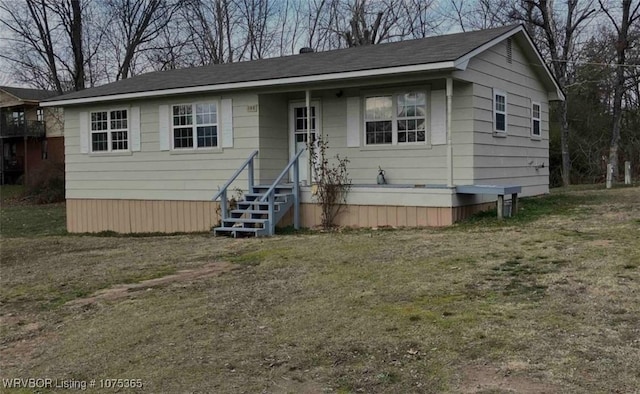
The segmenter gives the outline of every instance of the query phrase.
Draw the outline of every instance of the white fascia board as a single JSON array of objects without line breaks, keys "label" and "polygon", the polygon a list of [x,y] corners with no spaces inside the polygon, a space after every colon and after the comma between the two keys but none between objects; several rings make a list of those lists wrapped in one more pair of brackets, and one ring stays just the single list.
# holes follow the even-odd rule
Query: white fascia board
[{"label": "white fascia board", "polygon": [[455,61],[456,66],[464,64],[465,69],[470,59],[485,51],[517,33],[524,30],[524,27],[520,25],[509,31],[489,41],[470,52],[463,56],[459,58]]},{"label": "white fascia board", "polygon": [[458,70],[463,71],[467,68],[470,58],[471,57],[465,57],[457,59],[454,63],[455,63],[455,68]]},{"label": "white fascia board", "polygon": [[171,95],[226,90],[253,88],[286,85],[309,83],[379,76],[426,71],[448,70],[452,70],[456,68],[454,61],[443,62],[386,68],[306,76],[230,83],[180,88],[166,89],[154,91],[146,91],[113,95],[43,102],[39,104],[44,107],[62,106],[69,105],[122,100],[126,100]]},{"label": "white fascia board", "polygon": [[563,102],[566,99],[563,93],[545,62],[523,26],[519,25],[513,29],[490,41],[454,61],[457,69],[465,70],[468,64],[470,59],[494,46],[500,42],[518,33],[522,33],[530,46],[531,51],[535,54],[540,64],[543,66],[548,78],[553,84],[556,91],[552,93],[552,98],[556,97]]}]

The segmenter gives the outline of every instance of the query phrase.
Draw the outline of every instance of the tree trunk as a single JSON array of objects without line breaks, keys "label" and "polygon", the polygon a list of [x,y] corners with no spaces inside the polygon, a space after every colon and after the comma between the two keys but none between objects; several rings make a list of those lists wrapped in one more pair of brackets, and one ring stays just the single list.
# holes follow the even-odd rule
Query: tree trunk
[{"label": "tree trunk", "polygon": [[80,0],[71,0],[72,11],[71,34],[71,42],[74,58],[74,68],[75,72],[74,79],[74,89],[77,91],[85,88],[84,62],[84,58],[82,46],[82,20]]},{"label": "tree trunk", "polygon": [[569,186],[571,182],[570,176],[571,164],[569,148],[569,132],[570,132],[567,115],[568,109],[567,101],[565,100],[560,103],[558,110],[558,118],[561,128],[561,142],[562,162],[562,166],[561,170],[563,186]]},{"label": "tree trunk", "polygon": [[616,28],[618,35],[616,45],[617,63],[616,74],[616,78],[614,90],[613,115],[613,122],[610,147],[609,152],[609,163],[612,168],[612,177],[615,182],[619,179],[619,167],[618,158],[622,120],[622,100],[625,89],[625,83],[624,66],[626,63],[626,52],[629,47],[628,37],[629,33],[629,28],[636,19],[640,16],[636,13],[640,6],[638,4],[631,13],[632,0],[622,0],[622,18],[619,28],[609,12],[604,7],[602,1],[600,3],[602,8],[613,23]]},{"label": "tree trunk", "polygon": [[[613,119],[613,123],[609,154],[609,162],[612,166],[613,176],[613,181],[618,181],[619,177],[618,153],[619,149],[622,120],[622,99],[625,79],[623,67],[619,65],[616,71],[616,82],[614,96]],[[624,53],[621,60],[619,55],[618,61],[624,62]]]},{"label": "tree trunk", "polygon": [[51,80],[57,92],[61,94],[64,92],[58,73],[53,43],[51,35],[51,30],[49,26],[47,15],[48,15],[48,9],[44,0],[41,0],[38,4],[37,0],[28,0],[27,5],[32,19],[35,23],[43,46],[44,51],[40,50],[39,55],[44,58],[48,66]]}]

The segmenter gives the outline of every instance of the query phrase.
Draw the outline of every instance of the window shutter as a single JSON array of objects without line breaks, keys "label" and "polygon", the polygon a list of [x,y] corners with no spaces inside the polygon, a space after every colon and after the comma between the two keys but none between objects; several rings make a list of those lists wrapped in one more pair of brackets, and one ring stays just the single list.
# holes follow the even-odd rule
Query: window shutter
[{"label": "window shutter", "polygon": [[141,135],[140,112],[140,107],[131,107],[130,112],[130,142],[132,151],[141,151]]},{"label": "window shutter", "polygon": [[347,97],[347,147],[360,147],[360,126],[361,122],[360,107],[360,97]]},{"label": "window shutter", "polygon": [[433,90],[431,93],[431,119],[430,123],[431,129],[431,145],[442,145],[447,143],[447,132],[446,128],[447,124],[446,97],[446,90]]},{"label": "window shutter", "polygon": [[88,112],[84,111],[79,113],[79,120],[80,142],[80,152],[85,154],[89,152],[89,116]]},{"label": "window shutter", "polygon": [[168,151],[170,148],[170,135],[169,128],[170,130],[169,121],[169,105],[159,105],[159,117],[158,122],[159,126],[159,141],[160,151]]},{"label": "window shutter", "polygon": [[233,114],[232,99],[221,99],[221,104],[220,117],[221,115],[220,123],[222,142],[222,148],[233,148]]}]

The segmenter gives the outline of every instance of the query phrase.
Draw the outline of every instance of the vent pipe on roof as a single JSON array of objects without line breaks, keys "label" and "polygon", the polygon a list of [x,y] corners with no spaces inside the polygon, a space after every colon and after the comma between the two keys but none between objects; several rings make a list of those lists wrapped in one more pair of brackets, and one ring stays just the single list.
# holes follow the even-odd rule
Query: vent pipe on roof
[{"label": "vent pipe on roof", "polygon": [[304,47],[299,50],[299,54],[312,53],[314,52],[313,48],[308,47]]}]

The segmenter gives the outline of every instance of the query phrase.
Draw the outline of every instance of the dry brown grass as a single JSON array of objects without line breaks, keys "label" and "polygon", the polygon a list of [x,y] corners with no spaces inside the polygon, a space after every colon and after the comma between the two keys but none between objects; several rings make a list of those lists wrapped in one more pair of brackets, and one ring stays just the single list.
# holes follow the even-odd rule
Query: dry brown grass
[{"label": "dry brown grass", "polygon": [[[138,238],[77,236],[0,239],[2,265],[0,295],[0,377],[51,377],[80,379],[143,378],[146,392],[584,392],[634,392],[640,385],[640,190],[633,188],[608,191],[576,191],[568,193],[569,204],[543,217],[501,224],[490,218],[441,230],[360,231],[325,234],[286,235],[265,239],[237,240],[200,235]],[[241,268],[218,276],[174,281],[113,300],[100,299],[87,303],[69,302],[121,283],[135,283],[218,261],[240,264]]]}]

